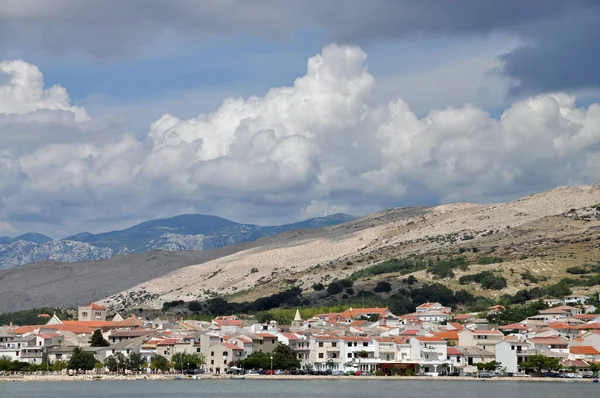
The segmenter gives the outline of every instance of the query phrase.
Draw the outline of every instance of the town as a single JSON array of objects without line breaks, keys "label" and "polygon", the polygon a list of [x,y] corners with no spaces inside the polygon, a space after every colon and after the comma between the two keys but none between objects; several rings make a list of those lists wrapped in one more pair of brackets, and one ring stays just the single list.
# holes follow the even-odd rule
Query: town
[{"label": "town", "polygon": [[[600,363],[600,317],[595,306],[586,304],[587,296],[569,296],[565,300],[551,299],[544,300],[547,308],[516,323],[499,326],[477,313],[453,314],[451,309],[436,302],[427,302],[419,305],[414,313],[397,316],[385,308],[347,308],[344,312],[320,314],[304,320],[299,309],[290,325],[275,322],[259,323],[248,316],[218,316],[210,321],[184,320],[179,316],[164,316],[149,321],[133,314],[125,318],[116,313],[107,321],[107,308],[94,303],[78,308],[78,320],[62,320],[55,314],[39,314],[40,325],[8,325],[0,328],[0,372],[18,371],[9,365],[20,364],[23,371],[30,365],[38,371],[65,373],[162,373],[213,374],[217,375],[246,373],[267,374],[370,375],[474,376],[479,377],[510,376],[514,377],[543,376],[577,378],[596,378]],[[489,308],[486,315],[503,314],[504,306],[496,305]]]}]

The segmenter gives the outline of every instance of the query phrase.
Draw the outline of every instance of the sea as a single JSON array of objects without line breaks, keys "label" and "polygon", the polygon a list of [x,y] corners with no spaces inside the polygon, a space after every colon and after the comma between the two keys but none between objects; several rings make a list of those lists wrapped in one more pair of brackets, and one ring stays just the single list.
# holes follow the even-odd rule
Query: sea
[{"label": "sea", "polygon": [[376,397],[381,398],[440,398],[444,397],[459,398],[509,398],[600,397],[600,385],[591,383],[569,382],[454,381],[420,380],[371,380],[367,379],[329,380],[247,380],[235,380],[121,381],[49,382],[12,382],[0,383],[0,398],[7,398],[139,398],[178,398],[197,397],[216,398],[221,397],[272,398],[331,398],[335,397],[352,398]]}]

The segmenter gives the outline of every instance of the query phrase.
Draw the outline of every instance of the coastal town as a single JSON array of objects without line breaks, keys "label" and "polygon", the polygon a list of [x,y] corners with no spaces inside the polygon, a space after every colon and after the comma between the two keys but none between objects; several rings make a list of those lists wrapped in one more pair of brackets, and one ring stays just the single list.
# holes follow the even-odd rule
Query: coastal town
[{"label": "coastal town", "polygon": [[[421,303],[414,313],[397,316],[387,308],[348,308],[343,312],[319,314],[304,320],[298,309],[292,322],[284,325],[274,321],[259,323],[247,316],[219,316],[209,321],[185,320],[178,316],[162,316],[151,320],[132,314],[125,318],[118,313],[109,315],[105,307],[94,303],[78,308],[78,320],[62,320],[55,314],[39,314],[39,325],[8,325],[0,327],[0,358],[6,362],[37,365],[39,371],[58,374],[95,373],[173,373],[226,375],[250,373],[261,374],[371,375],[390,376],[398,375],[499,377],[504,376],[520,377],[537,376],[576,378],[596,378],[600,362],[600,315],[594,305],[586,305],[586,296],[573,296],[563,300],[545,300],[552,306],[516,323],[501,326],[491,323],[485,315],[502,313],[505,309],[501,304],[488,308],[487,314],[473,313],[458,314],[437,302]],[[73,369],[73,357],[82,353],[94,359],[88,369]],[[276,357],[282,351],[292,353],[292,361],[284,364]],[[252,366],[253,359],[267,360],[263,367]]]}]

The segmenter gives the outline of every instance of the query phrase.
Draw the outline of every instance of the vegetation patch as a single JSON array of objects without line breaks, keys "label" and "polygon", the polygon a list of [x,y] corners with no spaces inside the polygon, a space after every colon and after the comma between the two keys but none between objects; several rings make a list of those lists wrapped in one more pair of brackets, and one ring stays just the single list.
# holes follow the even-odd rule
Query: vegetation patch
[{"label": "vegetation patch", "polygon": [[499,257],[487,256],[483,256],[478,259],[478,264],[485,265],[500,263],[501,263],[504,261],[503,259]]},{"label": "vegetation patch", "polygon": [[424,261],[416,259],[393,259],[362,269],[352,274],[349,279],[354,280],[383,274],[396,273],[403,275],[418,271],[424,269],[426,265]]},{"label": "vegetation patch", "polygon": [[465,275],[460,278],[459,282],[462,286],[474,282],[480,284],[483,289],[500,290],[507,287],[507,282],[505,278],[496,276],[490,271],[485,271],[475,274]]}]

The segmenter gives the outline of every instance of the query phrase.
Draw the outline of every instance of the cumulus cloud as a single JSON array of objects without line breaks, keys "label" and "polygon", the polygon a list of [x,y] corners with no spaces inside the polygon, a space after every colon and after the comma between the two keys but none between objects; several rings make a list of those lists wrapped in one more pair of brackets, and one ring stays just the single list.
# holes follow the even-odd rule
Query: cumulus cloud
[{"label": "cumulus cloud", "polygon": [[[380,104],[371,104],[376,81],[366,68],[366,55],[359,47],[332,45],[308,60],[306,74],[287,87],[272,88],[264,97],[228,98],[214,112],[183,120],[167,113],[151,125],[145,140],[124,133],[103,142],[50,143],[18,155],[8,150],[0,155],[0,217],[13,225],[60,225],[56,230],[73,232],[126,219],[137,219],[191,210],[216,214],[243,221],[280,220],[325,214],[341,210],[354,214],[398,205],[416,205],[463,200],[489,202],[563,184],[599,181],[600,105],[595,103],[586,108],[577,107],[574,96],[564,93],[542,94],[514,103],[498,119],[472,105],[435,110],[420,119],[401,98]],[[0,117],[25,118],[41,111],[75,113],[65,93],[53,98],[49,90],[40,91],[41,77],[26,81],[23,91],[0,89],[13,103],[12,113]],[[80,118],[72,117],[70,127],[88,125]],[[21,91],[39,94],[20,97]]]}]

